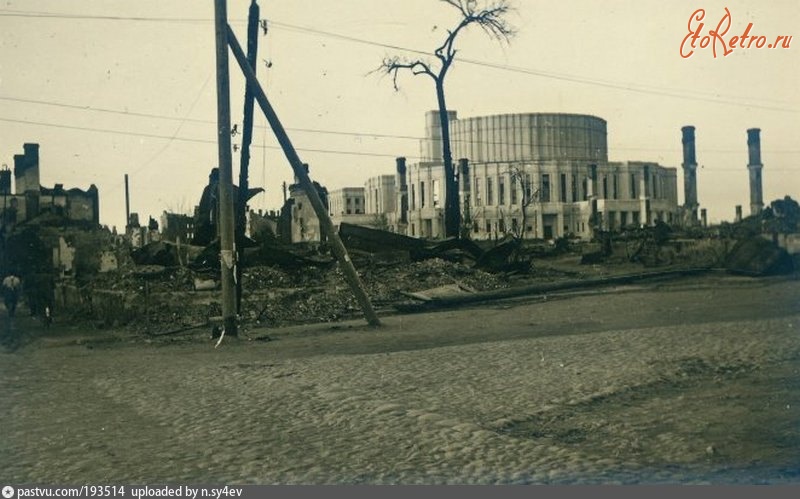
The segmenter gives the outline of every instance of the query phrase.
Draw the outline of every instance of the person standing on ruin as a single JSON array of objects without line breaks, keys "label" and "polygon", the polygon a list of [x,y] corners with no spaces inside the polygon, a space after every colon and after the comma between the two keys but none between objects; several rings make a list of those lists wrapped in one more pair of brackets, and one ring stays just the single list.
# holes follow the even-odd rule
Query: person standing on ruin
[{"label": "person standing on ruin", "polygon": [[13,317],[15,313],[20,291],[21,283],[20,279],[13,274],[10,274],[3,279],[2,284],[5,306],[7,310],[9,317]]}]

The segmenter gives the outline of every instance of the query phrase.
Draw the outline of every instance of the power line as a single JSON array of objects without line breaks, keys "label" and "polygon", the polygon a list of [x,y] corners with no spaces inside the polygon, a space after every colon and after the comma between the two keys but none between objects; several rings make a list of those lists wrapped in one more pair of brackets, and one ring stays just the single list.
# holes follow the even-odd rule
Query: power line
[{"label": "power line", "polygon": [[[88,111],[127,116],[145,118],[213,125],[216,123],[212,120],[171,116],[149,113],[137,112],[63,103],[59,102],[0,96],[0,100],[30,104],[43,105],[82,111]],[[296,132],[358,137],[369,137],[385,139],[413,140],[418,141],[424,140],[434,142],[441,141],[441,138],[431,138],[420,136],[366,132],[287,127],[287,130]],[[526,147],[531,144],[526,144],[504,141],[466,140],[451,137],[451,143],[469,146],[476,145],[510,147]],[[614,150],[620,150],[662,152],[672,151],[676,149],[670,148],[622,147],[614,147]],[[740,154],[741,150],[709,149],[703,149],[703,152]],[[763,150],[771,154],[793,154],[800,153],[800,150]],[[255,128],[269,130],[268,126],[256,125]],[[581,148],[581,146],[565,145],[566,148]]]},{"label": "power line", "polygon": [[[644,85],[636,85],[589,78],[575,75],[548,72],[527,68],[465,58],[459,58],[454,61],[468,64],[552,79],[599,86],[616,89],[629,91],[677,98],[681,98],[746,107],[752,107],[769,110],[789,112],[800,112],[798,109],[790,109],[783,107],[767,106],[755,104],[749,104],[727,99],[740,99],[741,97],[730,96],[721,100],[721,95],[682,89],[670,89]],[[270,21],[272,25],[291,30],[334,38],[352,42],[429,56],[433,54],[426,51],[377,42],[331,32],[274,21]],[[769,102],[784,102],[771,99],[754,99]],[[684,92],[683,96],[676,92]],[[688,95],[694,93],[698,95]]]},{"label": "power line", "polygon": [[[203,23],[212,23],[214,19],[206,18],[184,18],[162,17],[113,16],[91,15],[43,12],[39,11],[25,11],[9,9],[0,9],[0,17],[38,18],[45,19],[70,19],[85,20],[118,21],[145,22],[164,23],[194,24]],[[229,22],[241,23],[244,20],[229,20]]]},{"label": "power line", "polygon": [[189,109],[184,117],[180,121],[174,132],[169,139],[167,143],[152,156],[147,160],[138,168],[134,170],[133,174],[135,174],[147,167],[162,154],[163,154],[176,138],[186,122],[189,114],[193,111],[207,85],[211,79],[212,73],[209,74],[198,91]]},{"label": "power line", "polygon": [[[20,120],[0,117],[0,121],[13,123],[92,132],[139,137],[207,144],[218,144],[215,140],[202,139],[182,137],[136,132],[103,129],[70,125],[48,123],[24,120]],[[325,149],[305,148],[297,148],[302,152],[355,156],[382,157],[396,158],[400,155],[381,153],[374,153],[355,151],[349,151]],[[519,160],[525,163],[538,164],[544,164],[550,160],[535,160]],[[256,145],[255,148],[281,150],[279,146]],[[722,170],[737,171],[741,169],[735,168],[715,168],[713,169],[705,169],[716,171]],[[777,169],[771,168],[770,171],[797,171],[793,169]],[[500,161],[478,162],[481,163],[507,163],[512,161]],[[421,159],[420,157],[412,156],[405,156],[406,158],[415,159]],[[619,161],[607,161],[610,163],[616,163]]]},{"label": "power line", "polygon": [[[162,139],[196,143],[211,144],[218,144],[215,140],[202,139],[182,137],[173,137],[166,135],[152,134],[148,133],[114,130],[59,124],[48,123],[33,121],[4,118],[0,117],[0,121],[21,124],[33,125],[64,129],[121,135],[148,138]],[[396,158],[401,155],[382,153],[376,153],[325,149],[305,148],[297,148],[298,151],[305,152],[344,155],[378,157],[385,157]],[[274,146],[262,145],[253,147],[259,148],[280,150],[280,146]],[[418,158],[410,156],[413,160]]]},{"label": "power line", "polygon": [[[726,96],[716,93],[700,92],[689,89],[679,89],[588,78],[583,76],[549,72],[527,68],[465,58],[458,58],[456,62],[545,78],[640,93],[719,104],[783,112],[800,113],[800,109],[743,102],[741,96]],[[203,19],[109,16],[96,16],[8,10],[0,10],[0,17],[52,18],[115,21],[158,22],[193,23],[211,23],[213,19]],[[277,21],[270,21],[271,25],[284,29],[338,39],[350,42],[374,46],[411,53],[430,56],[431,52],[378,42],[351,36]],[[747,99],[764,102],[783,103],[788,102],[771,99],[759,99],[748,95]],[[236,20],[231,23],[242,23],[244,20]]]},{"label": "power line", "polygon": [[[52,101],[37,100],[11,97],[5,96],[0,96],[0,100],[24,103],[44,105],[86,111],[90,111],[136,117],[149,118],[176,121],[181,121],[204,124],[215,124],[216,122],[212,120],[191,118],[183,118],[149,113],[135,112],[129,111],[61,103]],[[363,137],[421,140],[423,137],[405,135],[389,134],[384,134],[368,132],[352,132],[337,130],[330,130],[306,128],[286,127],[286,130],[300,132]],[[263,128],[268,129],[270,128],[262,125],[257,125],[256,128]]]}]

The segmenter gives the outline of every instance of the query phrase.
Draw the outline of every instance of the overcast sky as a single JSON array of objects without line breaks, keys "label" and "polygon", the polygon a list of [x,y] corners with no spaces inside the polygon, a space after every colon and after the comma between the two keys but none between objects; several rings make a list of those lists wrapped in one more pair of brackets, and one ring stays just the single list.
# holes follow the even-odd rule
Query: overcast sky
[{"label": "overcast sky", "polygon": [[[464,117],[504,113],[563,112],[597,115],[608,122],[609,160],[648,160],[681,168],[681,126],[696,126],[699,200],[712,221],[732,220],[737,203],[749,214],[746,128],[761,127],[765,203],[788,194],[800,199],[800,93],[798,89],[800,69],[800,4],[795,0],[603,0],[512,0],[516,11],[508,17],[519,33],[506,45],[492,40],[479,30],[466,31],[458,43],[460,59],[447,78],[448,106]],[[41,143],[41,183],[87,189],[93,182],[100,190],[101,224],[124,226],[124,173],[130,174],[131,207],[144,221],[166,210],[191,212],[217,159],[213,0],[0,0],[0,161],[11,167],[24,142]],[[415,162],[424,130],[424,112],[437,106],[429,78],[404,76],[396,93],[389,78],[372,73],[387,54],[419,56],[400,49],[431,51],[458,19],[453,8],[437,0],[260,0],[261,17],[270,20],[268,35],[259,37],[259,78],[303,159],[311,165],[311,177],[332,189],[362,185],[368,176],[393,172],[396,155]],[[730,56],[714,58],[709,46],[684,59],[679,52],[692,12],[706,8],[706,24],[716,28],[728,6],[732,18],[728,37],[753,24],[750,34],[765,35],[770,43],[779,35],[795,36],[789,49],[736,49]],[[268,190],[251,204],[256,208],[279,209],[282,181],[291,181],[291,171],[259,114],[251,168],[251,184]],[[229,19],[243,44],[249,0],[230,0]],[[241,123],[243,81],[231,61],[233,123]],[[234,177],[238,177],[238,154],[234,154]]]}]

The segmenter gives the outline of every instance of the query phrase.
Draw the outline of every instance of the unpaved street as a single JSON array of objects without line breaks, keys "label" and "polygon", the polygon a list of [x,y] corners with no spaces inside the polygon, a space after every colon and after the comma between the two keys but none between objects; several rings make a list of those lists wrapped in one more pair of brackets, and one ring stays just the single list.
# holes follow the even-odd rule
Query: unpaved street
[{"label": "unpaved street", "polygon": [[531,483],[783,483],[800,481],[800,280],[714,276],[596,292],[537,297],[468,309],[385,318],[381,330],[368,329],[359,322],[252,331],[215,349],[203,332],[149,341],[101,332],[53,329],[46,335],[21,317],[16,325],[25,338],[16,350],[0,353],[0,479],[10,483]]}]

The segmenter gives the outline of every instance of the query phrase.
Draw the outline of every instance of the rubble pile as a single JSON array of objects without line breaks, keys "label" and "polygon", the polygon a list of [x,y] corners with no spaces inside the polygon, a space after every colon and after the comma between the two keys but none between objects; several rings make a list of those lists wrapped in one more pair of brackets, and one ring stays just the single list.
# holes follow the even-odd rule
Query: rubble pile
[{"label": "rubble pile", "polygon": [[[243,284],[245,291],[242,313],[242,319],[261,325],[277,326],[296,323],[329,322],[360,316],[361,310],[338,267],[328,270],[315,268],[298,271],[288,271],[272,267],[253,267],[245,270]],[[448,284],[456,284],[478,291],[494,289],[509,286],[502,277],[475,269],[463,264],[453,263],[438,259],[431,259],[418,262],[391,266],[370,266],[359,269],[362,281],[375,307],[379,309],[389,307],[396,302],[406,300],[402,293],[422,290]]]},{"label": "rubble pile", "polygon": [[[126,326],[129,330],[156,334],[207,323],[222,314],[218,286],[200,289],[199,284],[215,277],[183,267],[168,268],[149,265],[132,267],[122,271],[100,276],[93,284],[96,296],[112,294],[130,310],[124,314],[115,308],[95,305],[98,325],[105,327]],[[242,269],[243,292],[241,319],[244,325],[277,326],[292,324],[336,321],[360,316],[361,310],[339,267],[282,268],[275,266],[255,266]],[[391,308],[393,304],[407,300],[405,293],[454,284],[469,290],[482,291],[507,287],[511,284],[505,275],[485,272],[463,264],[435,258],[412,263],[382,264],[368,264],[359,268],[362,281],[375,307],[380,310]]]},{"label": "rubble pile", "polygon": [[143,271],[140,266],[129,268],[119,272],[100,274],[93,280],[92,287],[99,289],[128,292],[143,292],[147,284],[148,292],[154,293],[193,291],[194,287],[194,280],[199,274],[186,268],[178,267],[168,267],[146,266],[150,271]]},{"label": "rubble pile", "polygon": [[396,267],[369,269],[364,272],[363,278],[368,291],[376,302],[389,302],[401,298],[400,291],[413,292],[450,284],[457,284],[463,287],[477,291],[492,290],[508,286],[508,281],[502,275],[489,273],[461,263],[456,263],[434,258]]},{"label": "rubble pile", "polygon": [[[350,235],[366,249],[352,249],[350,254],[373,305],[378,312],[408,309],[408,305],[428,300],[443,293],[469,294],[529,285],[603,277],[605,265],[581,265],[581,253],[527,245],[520,250],[516,241],[504,241],[486,250],[459,242],[447,241],[420,249],[383,248],[375,252],[372,232],[361,231]],[[262,249],[248,255],[242,273],[242,294],[240,319],[242,327],[276,327],[294,324],[328,322],[361,317],[362,311],[336,262],[327,253],[308,250],[300,257],[292,252],[277,263],[274,258],[264,258]],[[164,334],[186,328],[206,326],[221,319],[221,299],[217,271],[190,266],[162,266],[155,264],[139,264],[100,277],[93,283],[97,296],[105,293],[104,306],[95,300],[93,312],[108,315],[102,319],[105,326],[127,325],[129,329],[150,334]],[[620,257],[627,271],[632,273],[627,241],[622,241],[615,257],[605,257],[606,263]],[[689,249],[678,246],[677,252],[685,256]]]}]

